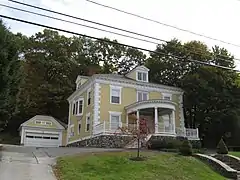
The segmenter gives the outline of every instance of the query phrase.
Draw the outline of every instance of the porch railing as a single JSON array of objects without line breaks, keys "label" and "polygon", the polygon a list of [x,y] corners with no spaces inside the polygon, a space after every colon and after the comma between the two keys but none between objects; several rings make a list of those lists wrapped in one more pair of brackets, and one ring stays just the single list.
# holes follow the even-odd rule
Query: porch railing
[{"label": "porch railing", "polygon": [[199,139],[199,135],[198,128],[194,129],[188,128],[182,128],[184,129],[180,128],[176,128],[176,134],[179,136],[187,137],[189,139]]},{"label": "porch railing", "polygon": [[163,133],[174,134],[175,132],[174,133],[174,128],[172,124],[168,125],[170,126],[161,125],[163,124],[158,124],[158,133]]},{"label": "porch railing", "polygon": [[[107,122],[104,121],[104,122],[97,124],[93,126],[93,133],[94,135],[103,134],[108,134],[123,133],[124,127],[126,127],[130,130],[136,128],[136,124],[117,123],[113,123]],[[181,136],[186,137],[189,139],[199,139],[199,135],[198,128],[194,129],[188,128],[177,128],[175,129],[177,136]],[[156,132],[160,134],[162,133],[171,134],[175,134],[173,125],[171,125],[167,127],[163,125],[159,124],[158,127],[158,132]],[[119,127],[121,128],[123,129],[119,129]]]}]

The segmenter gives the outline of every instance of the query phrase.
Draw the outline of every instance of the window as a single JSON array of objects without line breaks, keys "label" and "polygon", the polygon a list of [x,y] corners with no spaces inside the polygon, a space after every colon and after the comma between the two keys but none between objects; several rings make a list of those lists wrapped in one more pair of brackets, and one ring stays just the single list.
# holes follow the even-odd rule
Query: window
[{"label": "window", "polygon": [[143,101],[148,100],[148,92],[137,92],[137,101]]},{"label": "window", "polygon": [[50,122],[46,122],[46,125],[52,125],[52,123]]},{"label": "window", "polygon": [[121,88],[119,87],[111,87],[111,95],[110,100],[112,104],[121,104]]},{"label": "window", "polygon": [[52,125],[52,122],[47,121],[43,121],[37,120],[36,119],[35,124],[48,125]]},{"label": "window", "polygon": [[35,124],[41,124],[41,121],[35,121]]},{"label": "window", "polygon": [[117,130],[120,126],[121,128],[121,113],[119,112],[110,112],[110,126],[112,130]]},{"label": "window", "polygon": [[90,129],[90,115],[89,113],[86,117],[86,131],[89,131]]},{"label": "window", "polygon": [[79,121],[78,124],[78,134],[80,134],[81,130],[81,121]]},{"label": "window", "polygon": [[78,115],[81,115],[83,112],[83,100],[79,100],[78,103],[79,101],[78,106]]},{"label": "window", "polygon": [[86,101],[88,101],[88,105],[90,105],[91,101],[91,90],[88,90],[87,97],[88,100]]},{"label": "window", "polygon": [[74,101],[73,106],[73,110],[72,114],[74,115],[77,114],[76,111],[76,105]]},{"label": "window", "polygon": [[147,73],[143,72],[137,72],[137,80],[147,82]]},{"label": "window", "polygon": [[82,115],[83,113],[83,109],[84,103],[83,98],[81,98],[78,100],[73,102],[73,110],[72,114],[75,115]]},{"label": "window", "polygon": [[163,94],[163,99],[166,100],[172,100],[172,95],[170,94]]}]

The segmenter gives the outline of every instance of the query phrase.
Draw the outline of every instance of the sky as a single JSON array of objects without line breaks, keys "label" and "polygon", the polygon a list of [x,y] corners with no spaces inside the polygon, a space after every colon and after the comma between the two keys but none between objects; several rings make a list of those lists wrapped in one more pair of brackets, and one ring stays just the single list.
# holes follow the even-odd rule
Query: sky
[{"label": "sky", "polygon": [[[130,0],[92,0],[94,1],[146,17],[171,25],[185,29],[217,39],[219,39],[230,43],[239,45],[239,47],[223,43],[206,38],[181,31],[165,26],[128,15],[112,10],[93,4],[85,0],[18,0],[18,1],[57,11],[90,20],[147,35],[168,41],[174,38],[180,39],[183,43],[193,40],[198,40],[207,44],[210,48],[215,45],[226,48],[231,54],[240,59],[240,25],[238,24],[240,15],[240,0]],[[48,25],[67,30],[100,38],[107,37],[111,39],[117,39],[118,42],[144,48],[152,50],[156,49],[156,44],[135,40],[128,38],[72,24],[37,16],[3,7],[0,6],[0,14]],[[14,33],[19,32],[29,36],[43,30],[43,28],[10,20],[3,19],[5,23]],[[122,32],[95,25],[78,20],[69,18],[39,10],[15,4],[6,0],[0,0],[1,4],[12,6],[50,15],[59,18],[73,21],[79,23],[109,30],[125,34]],[[236,60],[237,70],[240,70],[240,60]],[[60,33],[69,36],[72,34]]]}]

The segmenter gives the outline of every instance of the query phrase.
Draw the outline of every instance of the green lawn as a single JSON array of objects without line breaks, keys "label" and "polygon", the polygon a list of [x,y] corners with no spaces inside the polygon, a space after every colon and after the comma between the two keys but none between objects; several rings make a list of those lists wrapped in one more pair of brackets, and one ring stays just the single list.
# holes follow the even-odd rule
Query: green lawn
[{"label": "green lawn", "polygon": [[141,154],[148,157],[148,160],[144,161],[132,161],[128,158],[136,154],[128,152],[109,152],[107,153],[89,154],[59,158],[56,165],[54,169],[56,174],[60,180],[207,180],[222,180],[226,178],[224,178],[213,171],[207,166],[203,163],[196,159],[192,157],[184,157],[176,154],[166,153],[152,153],[146,152]]},{"label": "green lawn", "polygon": [[240,158],[240,152],[234,151],[228,153],[232,155]]}]

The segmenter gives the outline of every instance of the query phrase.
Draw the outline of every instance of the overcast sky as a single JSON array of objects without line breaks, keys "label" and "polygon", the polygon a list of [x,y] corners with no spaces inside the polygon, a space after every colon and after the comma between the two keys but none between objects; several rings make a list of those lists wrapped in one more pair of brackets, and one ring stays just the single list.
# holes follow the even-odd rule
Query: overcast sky
[{"label": "overcast sky", "polygon": [[[130,0],[93,0],[96,2],[111,6],[144,16],[164,23],[176,26],[181,28],[190,30],[200,34],[232,43],[240,45],[240,38],[239,34],[240,30],[240,25],[238,24],[240,15],[240,0]],[[152,36],[166,40],[170,40],[173,38],[177,38],[183,42],[186,42],[192,40],[199,40],[204,42],[210,47],[214,45],[218,45],[229,50],[235,57],[240,59],[240,47],[229,45],[185,32],[151,22],[135,17],[118,12],[90,3],[85,0],[17,0],[23,2],[28,3],[53,10],[106,24],[117,27]],[[86,28],[80,26],[49,19],[5,8],[6,7],[0,7],[0,14],[37,22],[48,25],[80,33],[98,37],[107,37],[111,39],[117,39],[119,42],[145,48],[153,50],[155,49],[156,45],[115,35]],[[31,35],[43,29],[32,25],[29,25],[4,19],[4,22],[10,27],[13,32],[20,32],[26,35]],[[12,3],[7,0],[0,0],[1,4],[9,5],[34,11],[40,12],[51,15],[43,11],[37,10]],[[92,24],[87,23],[62,16],[54,15],[54,16],[84,24],[98,27]],[[236,61],[237,69],[240,70],[240,61]]]}]

